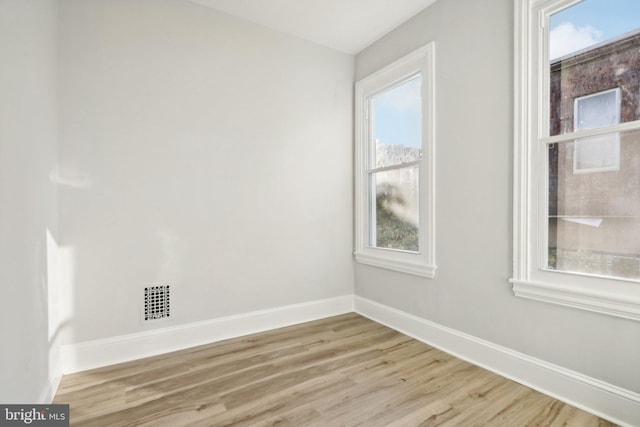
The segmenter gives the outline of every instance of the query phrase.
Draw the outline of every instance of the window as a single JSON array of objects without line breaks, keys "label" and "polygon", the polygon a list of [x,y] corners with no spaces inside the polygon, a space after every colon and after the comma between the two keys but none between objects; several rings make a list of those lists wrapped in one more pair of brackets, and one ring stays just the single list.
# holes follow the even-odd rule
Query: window
[{"label": "window", "polygon": [[[608,134],[576,139],[574,146],[574,158],[573,169],[574,173],[586,173],[619,170],[619,133],[615,132]],[[593,129],[618,124],[620,120],[620,88],[601,92],[576,98],[574,104],[574,130]]]},{"label": "window", "polygon": [[355,255],[356,261],[375,266],[427,277],[435,277],[434,171],[434,44],[431,43],[356,83],[356,244]]},{"label": "window", "polygon": [[517,296],[569,306],[640,321],[640,72],[640,2],[582,0],[518,0],[516,4],[515,77],[514,254],[513,290]]}]

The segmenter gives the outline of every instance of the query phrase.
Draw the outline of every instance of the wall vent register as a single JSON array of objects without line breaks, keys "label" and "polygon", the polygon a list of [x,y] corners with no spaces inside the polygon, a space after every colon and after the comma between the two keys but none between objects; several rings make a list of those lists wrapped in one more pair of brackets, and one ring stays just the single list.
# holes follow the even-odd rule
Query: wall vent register
[{"label": "wall vent register", "polygon": [[170,318],[170,285],[163,285],[161,286],[150,286],[144,288],[144,320],[146,321],[165,318]]}]

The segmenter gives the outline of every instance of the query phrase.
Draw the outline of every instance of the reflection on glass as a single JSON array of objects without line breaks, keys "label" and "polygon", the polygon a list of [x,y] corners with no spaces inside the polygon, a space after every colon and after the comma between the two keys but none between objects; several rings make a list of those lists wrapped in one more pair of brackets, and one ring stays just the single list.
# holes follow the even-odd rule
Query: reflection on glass
[{"label": "reflection on glass", "polygon": [[590,129],[633,121],[640,119],[640,92],[638,88],[640,61],[640,1],[616,0],[584,0],[550,16],[549,29],[549,74],[550,89],[549,120],[551,136],[570,133],[580,129]]},{"label": "reflection on glass", "polygon": [[418,160],[420,159],[422,138],[421,119],[422,115],[421,86],[422,79],[419,75],[403,83],[377,95],[372,100],[373,122],[373,131],[375,146],[375,168],[390,166]]},{"label": "reflection on glass", "polygon": [[[548,268],[563,271],[623,278],[640,279],[640,130],[624,132],[619,135],[619,169],[595,173],[574,173],[576,149],[574,141],[551,144],[548,151],[549,170],[548,219]],[[610,162],[610,153],[603,152],[601,160],[597,160],[597,149],[589,154],[590,161],[601,165]],[[608,133],[603,139],[618,137]],[[579,140],[577,144],[583,144],[585,140]]]},{"label": "reflection on glass", "polygon": [[417,252],[419,248],[418,197],[418,167],[407,167],[372,174],[372,187],[375,192],[375,204],[372,203],[370,213],[374,229],[371,234],[371,247],[394,249]]},{"label": "reflection on glass", "polygon": [[619,151],[619,133],[613,133],[578,139],[575,140],[574,155],[574,173],[582,173],[599,172],[618,169],[620,160]]}]

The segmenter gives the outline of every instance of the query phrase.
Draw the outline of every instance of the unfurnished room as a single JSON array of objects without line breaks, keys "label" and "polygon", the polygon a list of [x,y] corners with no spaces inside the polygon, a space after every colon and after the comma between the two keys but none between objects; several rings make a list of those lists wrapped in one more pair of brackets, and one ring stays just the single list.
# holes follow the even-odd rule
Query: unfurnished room
[{"label": "unfurnished room", "polygon": [[0,0],[0,426],[506,426],[640,426],[640,1],[627,0]]}]

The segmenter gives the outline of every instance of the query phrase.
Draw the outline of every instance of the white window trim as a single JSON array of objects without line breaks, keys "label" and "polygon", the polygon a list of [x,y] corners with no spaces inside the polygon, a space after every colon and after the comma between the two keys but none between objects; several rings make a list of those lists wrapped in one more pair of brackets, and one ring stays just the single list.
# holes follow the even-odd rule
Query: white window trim
[{"label": "white window trim", "polygon": [[[544,152],[548,143],[567,139],[565,135],[541,138],[540,135],[548,135],[548,94],[540,92],[539,87],[548,87],[548,74],[544,68],[548,57],[544,16],[578,2],[578,0],[518,0],[515,5],[514,120],[514,258],[512,283],[514,292],[517,296],[629,319],[640,321],[640,282],[566,273],[541,268],[539,261],[546,250],[543,230],[546,217],[540,198],[548,192],[545,186],[546,178],[540,174],[545,171]],[[607,129],[581,130],[572,135],[576,138],[640,128],[638,121],[616,125]],[[543,45],[538,49],[540,40]]]},{"label": "white window trim", "polygon": [[[619,170],[620,160],[620,142],[619,133],[610,134],[614,148],[615,164],[612,166],[589,168],[578,168],[579,147],[584,139],[576,139],[574,144],[573,165],[573,173],[575,174],[594,173]],[[616,124],[620,124],[621,104],[621,95],[620,88],[614,88],[583,96],[574,99],[574,131],[579,130],[578,121],[578,105],[580,101],[608,93],[614,93],[615,95],[616,119],[615,117]]]},{"label": "white window trim", "polygon": [[[435,148],[435,42],[432,42],[400,59],[356,83],[355,88],[355,234],[355,260],[361,263],[411,274],[431,278],[435,276]],[[370,219],[369,214],[369,189],[368,176],[370,131],[367,116],[369,99],[389,87],[418,73],[422,74],[422,157],[420,161],[419,190],[419,252],[412,252],[371,247],[369,243]]]}]

